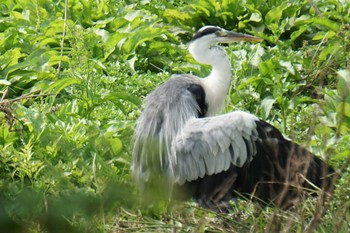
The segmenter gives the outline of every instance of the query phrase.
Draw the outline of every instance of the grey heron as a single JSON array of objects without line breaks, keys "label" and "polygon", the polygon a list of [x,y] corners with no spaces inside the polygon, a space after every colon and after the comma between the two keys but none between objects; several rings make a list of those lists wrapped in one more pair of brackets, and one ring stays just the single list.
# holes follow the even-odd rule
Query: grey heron
[{"label": "grey heron", "polygon": [[313,189],[315,187],[330,189],[332,182],[330,175],[334,170],[324,162],[302,147],[287,139],[272,125],[247,112],[239,111],[218,115],[223,109],[226,96],[229,90],[231,81],[231,63],[224,48],[220,47],[219,43],[230,43],[239,41],[260,42],[260,38],[250,35],[232,32],[216,26],[203,26],[193,37],[189,45],[189,53],[200,63],[210,65],[212,69],[208,77],[202,78],[189,74],[180,74],[174,75],[145,98],[142,113],[138,119],[135,131],[135,142],[133,152],[132,171],[133,175],[140,185],[140,189],[144,191],[152,187],[164,191],[173,197],[192,198],[204,206],[210,208],[225,205],[239,193],[266,203],[273,203],[282,208],[289,205],[296,197],[301,187]]}]

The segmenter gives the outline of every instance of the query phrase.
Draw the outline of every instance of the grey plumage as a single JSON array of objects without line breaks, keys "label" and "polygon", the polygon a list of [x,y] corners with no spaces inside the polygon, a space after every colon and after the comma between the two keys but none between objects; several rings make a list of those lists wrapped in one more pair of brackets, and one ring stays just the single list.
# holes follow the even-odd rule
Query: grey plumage
[{"label": "grey plumage", "polygon": [[[170,79],[145,98],[143,109],[145,108],[138,120],[136,129],[132,169],[134,176],[138,181],[142,182],[147,181],[149,174],[154,168],[149,162],[156,164],[160,163],[159,172],[165,173],[170,177],[173,173],[173,165],[177,159],[172,156],[168,156],[171,154],[171,145],[179,129],[183,128],[189,119],[198,117],[198,103],[192,98],[192,94],[187,89],[191,84],[196,83],[197,77],[190,75],[173,75]],[[175,122],[171,116],[179,116]]]},{"label": "grey plumage", "polygon": [[[182,129],[181,128],[172,144],[173,147],[170,156],[174,157],[176,162],[173,166],[175,182],[182,184],[187,181],[192,181],[203,176],[199,169],[192,169],[191,177],[185,173],[177,172],[176,169],[188,166],[194,168],[198,166],[206,168],[205,175],[212,175],[227,170],[231,164],[241,167],[247,162],[251,161],[255,151],[253,142],[257,139],[257,132],[254,127],[255,125],[254,121],[259,120],[254,115],[240,111],[237,111],[218,116],[205,118],[193,118],[189,120]],[[251,148],[247,148],[243,138],[245,134],[245,140],[251,142]],[[230,146],[232,146],[234,154],[230,149]]]},{"label": "grey plumage", "polygon": [[[149,164],[151,161],[159,159],[162,172],[180,184],[193,180],[206,174],[211,175],[228,169],[228,157],[230,144],[234,149],[235,153],[230,154],[231,159],[231,163],[237,166],[242,166],[249,159],[253,156],[254,149],[247,154],[247,149],[242,137],[249,141],[254,140],[257,133],[253,130],[254,122],[257,118],[250,114],[239,111],[219,116],[203,118],[198,118],[198,103],[192,98],[192,94],[186,89],[190,84],[199,83],[199,78],[191,75],[174,75],[165,83],[148,96],[144,103],[144,110],[137,122],[135,145],[132,171],[136,179],[142,182],[147,181],[151,167]],[[199,166],[198,171],[193,171],[187,167],[195,167]],[[172,120],[175,115],[181,117],[175,121]]]},{"label": "grey plumage", "polygon": [[[235,153],[230,155],[232,164],[241,167],[247,160],[247,158],[251,159],[253,150],[247,157],[247,151],[242,137],[245,136],[246,140],[251,141],[257,133],[253,131],[254,121],[258,119],[250,114],[239,111],[219,116],[203,118],[198,118],[198,103],[192,98],[192,94],[186,88],[193,83],[200,84],[200,78],[190,75],[173,75],[169,80],[149,95],[144,102],[144,110],[138,120],[136,129],[137,135],[135,142],[133,164],[132,170],[135,178],[141,182],[147,181],[151,167],[148,164],[151,158],[160,161],[161,171],[179,184],[183,184],[186,180],[190,181],[203,176],[217,173],[227,169],[227,157],[228,149],[231,144]],[[196,167],[198,163],[199,171],[193,171],[192,167]],[[172,117],[176,115],[180,117],[175,122]],[[149,149],[153,152],[148,151],[150,143],[153,148]],[[154,151],[154,147],[159,151]],[[205,173],[203,167],[205,167]]]}]

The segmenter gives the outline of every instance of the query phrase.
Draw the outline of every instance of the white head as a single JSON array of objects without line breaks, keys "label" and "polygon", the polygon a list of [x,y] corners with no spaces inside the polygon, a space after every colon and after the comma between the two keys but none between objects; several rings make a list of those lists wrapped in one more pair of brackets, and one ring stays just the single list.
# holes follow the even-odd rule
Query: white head
[{"label": "white head", "polygon": [[[215,57],[211,57],[215,54],[211,54],[210,51],[213,48],[219,48],[215,46],[219,43],[225,43],[225,44],[242,41],[257,42],[262,41],[262,39],[257,37],[245,34],[228,31],[219,27],[215,26],[205,26],[200,28],[197,32],[193,37],[190,43],[189,50],[192,56],[199,62],[205,64],[213,65],[213,62],[215,62]],[[222,52],[222,49],[219,50],[215,49],[218,53]]]}]

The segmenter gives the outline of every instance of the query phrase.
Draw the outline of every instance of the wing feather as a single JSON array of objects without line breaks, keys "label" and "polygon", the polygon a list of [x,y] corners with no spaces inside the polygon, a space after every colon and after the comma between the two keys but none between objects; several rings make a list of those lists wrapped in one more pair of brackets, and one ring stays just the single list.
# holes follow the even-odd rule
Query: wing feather
[{"label": "wing feather", "polygon": [[[248,161],[256,154],[255,141],[257,139],[256,124],[257,118],[251,114],[240,111],[236,111],[230,113],[218,116],[205,118],[193,118],[181,129],[172,144],[172,152],[176,159],[176,164],[181,172],[174,174],[177,182],[182,185],[185,181],[192,181],[204,176],[215,174],[228,170],[232,164],[239,167],[243,166]],[[176,171],[178,168],[174,168]]]},{"label": "wing feather", "polygon": [[[225,156],[221,155],[222,158],[216,158],[215,161],[215,166],[216,164],[215,169],[215,173],[217,173],[221,171],[224,171],[224,166],[225,168],[224,164],[225,160],[224,161],[224,157]],[[215,156],[218,157],[218,156],[219,155]]]},{"label": "wing feather", "polygon": [[225,161],[224,166],[225,164],[224,170],[227,171],[231,165],[231,157],[230,152],[229,150],[225,150],[224,153],[224,157]]},{"label": "wing feather", "polygon": [[[174,179],[174,174],[180,173],[184,172],[188,177],[188,171],[183,167],[180,168],[176,166],[176,158],[172,153],[172,143],[177,135],[179,130],[182,129],[189,119],[195,118],[199,116],[199,107],[197,102],[193,95],[188,89],[191,85],[200,83],[200,78],[190,75],[174,75],[168,81],[164,83],[146,97],[143,104],[144,109],[137,121],[134,138],[134,145],[132,167],[131,167],[134,178],[141,183],[146,182],[153,177],[159,178],[161,172],[165,173],[167,178]],[[174,121],[174,116],[178,117]],[[192,147],[193,144],[188,147]]]},{"label": "wing feather", "polygon": [[240,162],[236,164],[238,165],[236,166],[242,167],[245,162],[246,162],[248,157],[246,145],[243,139],[243,136],[241,135],[239,136],[237,136],[237,147],[238,147],[240,152],[239,156],[237,156],[240,160]]},{"label": "wing feather", "polygon": [[226,134],[224,129],[221,128],[216,131],[220,131],[220,134],[218,134],[218,138],[219,138],[222,140],[218,140],[218,142],[220,149],[222,153],[226,150],[227,150],[227,149],[231,142],[230,138]]},{"label": "wing feather", "polygon": [[[215,171],[215,160],[214,156],[205,156],[204,158],[207,171],[206,170],[206,175],[213,175]],[[183,177],[183,179],[186,179],[186,177]],[[181,174],[177,174],[180,176],[181,176]]]},{"label": "wing feather", "polygon": [[240,148],[236,140],[237,137],[239,137],[239,135],[236,135],[236,136],[232,142],[231,146],[232,146],[234,152],[234,156],[232,158],[233,164],[237,166],[241,165],[240,164],[241,154]]}]

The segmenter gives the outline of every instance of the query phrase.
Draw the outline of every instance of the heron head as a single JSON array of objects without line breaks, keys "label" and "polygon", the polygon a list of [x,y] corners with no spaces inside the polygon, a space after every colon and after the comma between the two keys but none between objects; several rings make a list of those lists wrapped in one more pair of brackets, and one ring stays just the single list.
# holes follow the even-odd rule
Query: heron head
[{"label": "heron head", "polygon": [[224,49],[219,46],[215,46],[219,43],[223,43],[227,44],[230,43],[243,41],[254,42],[259,42],[263,40],[261,38],[250,35],[234,32],[232,32],[216,26],[204,26],[198,30],[198,31],[193,37],[189,45],[189,51],[195,60],[200,63],[209,65],[213,66],[218,63],[222,63],[222,59],[229,60],[226,53]]},{"label": "heron head", "polygon": [[250,42],[260,42],[264,39],[250,35],[241,33],[233,32],[226,30],[217,26],[205,26],[201,28],[197,31],[197,32],[193,37],[190,43],[201,40],[202,41],[206,41],[211,44],[216,43],[230,43],[243,41]]}]

